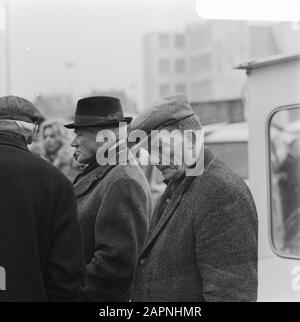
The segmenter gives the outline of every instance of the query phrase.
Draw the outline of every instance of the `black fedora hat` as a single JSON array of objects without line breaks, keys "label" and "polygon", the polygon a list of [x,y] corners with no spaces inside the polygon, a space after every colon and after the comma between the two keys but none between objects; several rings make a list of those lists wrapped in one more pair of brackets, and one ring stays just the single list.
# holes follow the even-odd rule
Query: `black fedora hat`
[{"label": "black fedora hat", "polygon": [[130,123],[133,119],[130,117],[124,117],[123,112],[120,101],[118,98],[106,96],[95,96],[81,99],[77,102],[77,106],[75,114],[75,118],[74,123],[68,124],[64,126],[67,128],[88,127],[95,126],[104,126],[102,127],[118,125],[119,122],[125,122]]}]

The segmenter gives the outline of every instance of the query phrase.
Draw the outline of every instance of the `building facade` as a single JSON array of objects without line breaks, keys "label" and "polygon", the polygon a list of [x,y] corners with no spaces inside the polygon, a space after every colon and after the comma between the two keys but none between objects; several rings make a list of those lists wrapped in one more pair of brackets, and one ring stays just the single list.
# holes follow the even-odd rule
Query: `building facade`
[{"label": "building facade", "polygon": [[242,97],[246,77],[245,73],[233,68],[237,64],[250,60],[278,54],[283,50],[278,44],[273,26],[264,24],[251,24],[240,21],[208,21],[187,26],[183,33],[154,33],[144,36],[144,51],[145,105],[149,106],[160,97],[176,92],[187,94],[191,102],[214,101],[238,99]]},{"label": "building facade", "polygon": [[186,41],[185,35],[182,33],[152,33],[145,36],[144,41],[144,79],[145,105],[148,106],[152,104],[158,98],[169,94],[173,92],[178,92],[187,94],[188,70],[187,69]]}]

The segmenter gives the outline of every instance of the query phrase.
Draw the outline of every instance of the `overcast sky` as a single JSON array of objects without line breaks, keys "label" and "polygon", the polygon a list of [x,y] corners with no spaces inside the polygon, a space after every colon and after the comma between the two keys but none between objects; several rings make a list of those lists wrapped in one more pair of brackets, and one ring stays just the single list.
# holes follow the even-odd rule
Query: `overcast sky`
[{"label": "overcast sky", "polygon": [[[36,94],[49,94],[62,93],[72,89],[76,99],[88,94],[93,90],[125,89],[130,96],[135,96],[139,104],[143,104],[143,83],[142,38],[144,34],[153,31],[182,31],[187,24],[200,21],[195,12],[195,0],[50,0],[10,0],[11,49],[12,73],[12,90],[14,94],[33,99]],[[73,77],[70,83],[70,73],[65,66],[65,62],[74,62]]]}]

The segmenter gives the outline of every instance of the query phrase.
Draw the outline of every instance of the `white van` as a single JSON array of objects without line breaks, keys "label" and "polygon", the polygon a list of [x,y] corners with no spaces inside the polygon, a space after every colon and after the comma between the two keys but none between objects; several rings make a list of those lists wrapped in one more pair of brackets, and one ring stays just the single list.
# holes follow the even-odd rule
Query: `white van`
[{"label": "white van", "polygon": [[237,67],[247,72],[246,108],[249,128],[248,155],[249,171],[249,185],[256,203],[259,219],[259,278],[258,301],[300,301],[300,295],[300,159],[299,128],[300,118],[300,54],[286,56],[278,56],[254,62],[243,64]]}]

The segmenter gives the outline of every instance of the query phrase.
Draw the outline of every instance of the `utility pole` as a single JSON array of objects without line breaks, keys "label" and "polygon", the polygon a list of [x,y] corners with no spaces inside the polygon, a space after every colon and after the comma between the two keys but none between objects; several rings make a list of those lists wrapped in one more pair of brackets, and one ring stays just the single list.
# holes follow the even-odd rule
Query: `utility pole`
[{"label": "utility pole", "polygon": [[9,1],[6,0],[5,2],[6,22],[6,35],[5,39],[6,45],[5,43],[6,55],[6,65],[5,63],[6,69],[6,95],[10,95],[11,93],[11,61],[10,42],[10,14]]},{"label": "utility pole", "polygon": [[11,73],[10,66],[11,68],[10,55],[10,33],[9,8],[8,1],[4,0],[0,0],[0,45],[1,49],[0,53],[1,81],[0,79],[1,85],[0,83],[1,89],[1,95],[10,95],[11,91]]}]

